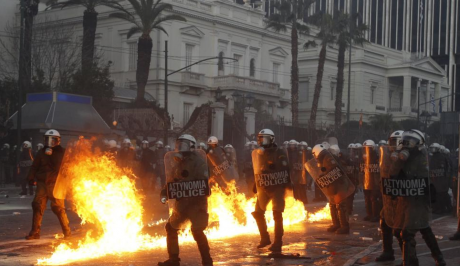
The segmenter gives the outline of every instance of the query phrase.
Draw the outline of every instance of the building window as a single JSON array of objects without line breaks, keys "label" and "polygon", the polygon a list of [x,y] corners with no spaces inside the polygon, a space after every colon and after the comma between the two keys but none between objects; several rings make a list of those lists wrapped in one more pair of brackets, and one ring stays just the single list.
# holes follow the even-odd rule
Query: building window
[{"label": "building window", "polygon": [[[192,58],[194,45],[188,44],[186,44],[185,51],[186,62],[186,66],[188,66],[192,64]],[[186,71],[191,71],[191,67],[187,67]]]},{"label": "building window", "polygon": [[255,77],[255,60],[253,57],[250,61],[250,71],[249,76],[251,77]]},{"label": "building window", "polygon": [[299,103],[308,102],[309,98],[309,81],[303,81],[299,82]]},{"label": "building window", "polygon": [[273,80],[271,80],[275,83],[278,83],[279,82],[278,75],[280,64],[276,63],[273,63],[273,74],[272,72]]},{"label": "building window", "polygon": [[336,87],[336,82],[331,82],[330,85],[330,100],[334,100],[334,94]]},{"label": "building window", "polygon": [[401,93],[399,94],[400,98],[399,105],[399,109],[402,110],[403,100],[403,93]]},{"label": "building window", "polygon": [[129,70],[136,70],[137,66],[137,43],[133,42],[131,43],[129,43]]},{"label": "building window", "polygon": [[219,57],[218,62],[218,76],[220,76],[224,75],[224,60],[223,62],[224,53],[222,52],[220,52],[218,56]]},{"label": "building window", "polygon": [[193,105],[193,104],[188,103],[184,103],[183,106],[183,126],[185,126],[188,122],[190,118],[191,113]]},{"label": "building window", "polygon": [[376,87],[372,86],[371,89],[370,103],[373,104],[374,104],[374,99]]},{"label": "building window", "polygon": [[234,61],[234,65],[232,66],[234,66],[233,73],[235,76],[239,76],[240,74],[240,63],[242,59],[242,55],[234,54],[234,59],[238,61]]}]

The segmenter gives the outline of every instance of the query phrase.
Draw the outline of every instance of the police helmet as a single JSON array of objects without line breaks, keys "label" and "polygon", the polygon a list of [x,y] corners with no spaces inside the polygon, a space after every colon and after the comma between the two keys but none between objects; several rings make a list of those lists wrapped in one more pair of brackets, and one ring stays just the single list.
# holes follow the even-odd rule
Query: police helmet
[{"label": "police helmet", "polygon": [[419,147],[425,144],[424,134],[421,131],[413,129],[411,130],[404,131],[403,135],[402,136],[402,143],[403,147],[412,148]]},{"label": "police helmet", "polygon": [[195,148],[196,140],[194,137],[188,134],[184,134],[184,135],[179,136],[176,141],[176,151],[190,151]]},{"label": "police helmet", "polygon": [[216,146],[218,145],[218,141],[217,137],[213,136],[210,136],[208,139],[207,143],[209,144],[207,145],[216,145]]},{"label": "police helmet", "polygon": [[39,150],[43,148],[45,146],[41,143],[38,143],[37,146],[37,150]]},{"label": "police helmet", "polygon": [[143,140],[141,146],[142,144],[142,148],[145,149],[149,148],[149,142],[147,140]]},{"label": "police helmet", "polygon": [[117,142],[114,140],[109,140],[108,142],[108,146],[111,150],[112,149],[117,147]]},{"label": "police helmet", "polygon": [[402,138],[402,135],[404,131],[400,130],[396,130],[398,131],[395,131],[391,134],[388,142],[389,146],[399,147],[403,144],[401,142]]},{"label": "police helmet", "polygon": [[318,144],[314,146],[312,152],[312,154],[317,160],[321,152],[325,151],[326,150],[328,149],[322,144]]},{"label": "police helmet", "polygon": [[163,142],[162,141],[158,141],[155,143],[157,148],[162,148],[163,146]]},{"label": "police helmet", "polygon": [[52,129],[47,131],[46,131],[44,135],[44,139],[45,145],[52,148],[53,147],[60,145],[61,138],[60,133],[56,130]]},{"label": "police helmet", "polygon": [[23,144],[23,148],[27,148],[30,149],[32,146],[31,142],[28,141],[24,141]]},{"label": "police helmet", "polygon": [[269,129],[262,129],[258,134],[257,139],[258,145],[264,147],[269,146],[273,144],[275,139],[275,136],[273,131]]},{"label": "police helmet", "polygon": [[327,142],[327,141],[323,141],[325,142],[322,142],[322,145],[325,147],[323,148],[329,149],[330,147],[330,143]]},{"label": "police helmet", "polygon": [[338,156],[340,153],[340,149],[338,145],[334,144],[335,145],[331,145],[329,149],[329,150],[333,155]]},{"label": "police helmet", "polygon": [[441,147],[441,145],[437,143],[432,143],[429,147],[430,152],[432,153],[436,153],[440,151]]}]

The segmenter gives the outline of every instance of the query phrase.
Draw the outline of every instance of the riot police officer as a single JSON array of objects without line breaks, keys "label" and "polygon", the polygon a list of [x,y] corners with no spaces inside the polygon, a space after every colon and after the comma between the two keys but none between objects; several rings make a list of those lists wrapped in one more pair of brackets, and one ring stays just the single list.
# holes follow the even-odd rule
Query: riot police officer
[{"label": "riot police officer", "polygon": [[65,209],[65,204],[63,199],[56,199],[53,195],[53,191],[65,152],[64,148],[60,146],[61,137],[58,131],[51,129],[44,134],[44,148],[40,150],[35,158],[28,174],[29,185],[32,185],[36,180],[37,186],[35,196],[32,203],[33,215],[32,229],[26,239],[28,240],[39,239],[42,219],[48,200],[51,201],[51,208],[57,217],[59,221],[65,238],[70,237],[71,233],[68,220]]},{"label": "riot police officer", "polygon": [[135,155],[136,157],[135,151],[130,139],[129,138],[125,138],[122,143],[122,144],[121,148],[117,155],[117,162],[119,166],[120,167],[125,168],[129,168],[133,169],[133,164],[135,160]]},{"label": "riot police officer", "polygon": [[299,149],[299,143],[295,140],[290,140],[288,146],[288,150],[287,150],[289,161],[290,171],[291,180],[293,184],[293,194],[295,199],[301,201],[305,204],[309,203],[308,202],[306,192],[306,180],[303,179],[306,177],[303,173],[304,172],[303,161],[303,151]]},{"label": "riot police officer", "polygon": [[433,211],[435,213],[441,214],[446,212],[450,212],[452,208],[451,204],[451,200],[448,192],[452,185],[452,180],[450,174],[450,159],[445,156],[441,151],[442,147],[437,143],[432,143],[429,148],[429,152],[432,154],[430,158],[429,164],[431,184],[433,185],[436,191],[436,200]]},{"label": "riot police officer", "polygon": [[259,148],[253,151],[252,155],[254,167],[254,172],[257,194],[257,198],[255,210],[252,214],[257,224],[261,238],[260,242],[257,248],[262,248],[271,244],[270,237],[267,228],[265,217],[266,208],[270,201],[272,202],[273,216],[275,225],[274,232],[275,236],[274,241],[269,250],[273,252],[281,252],[282,246],[282,238],[284,233],[283,222],[283,214],[285,207],[285,201],[286,189],[291,187],[290,172],[287,155],[285,151],[277,146],[275,142],[275,136],[272,130],[268,129],[263,129],[258,133],[257,140]]},{"label": "riot police officer", "polygon": [[363,163],[364,178],[363,187],[364,185],[364,190],[366,213],[365,221],[377,222],[381,219],[379,219],[381,208],[380,178],[380,174],[378,156],[375,150],[375,145],[374,141],[370,140],[366,140],[363,144],[364,150],[363,157],[364,165]]},{"label": "riot police officer", "polygon": [[[208,225],[208,213],[207,196],[209,195],[208,172],[205,153],[199,150],[194,151],[196,142],[193,136],[185,134],[180,136],[176,141],[176,151],[168,153],[165,157],[167,164],[165,164],[165,171],[167,175],[167,184],[161,192],[161,201],[164,205],[169,198],[172,202],[172,213],[165,227],[167,235],[167,247],[169,259],[163,262],[158,263],[159,266],[180,266],[178,235],[178,231],[188,220],[191,224],[191,230],[193,237],[197,243],[198,248],[202,258],[202,264],[208,266],[213,265],[213,261],[210,254],[210,248],[204,231]],[[174,197],[169,187],[174,185],[174,183],[189,182],[193,182],[196,180],[207,187],[207,192],[202,195],[198,193],[196,196],[184,197]],[[204,154],[201,157],[200,152]],[[176,189],[181,186],[175,186]]]},{"label": "riot police officer", "polygon": [[10,156],[10,146],[8,143],[4,143],[0,151],[0,184],[2,185],[6,183],[9,180],[10,176],[9,162]]},{"label": "riot police officer", "polygon": [[[337,234],[349,234],[349,220],[347,206],[347,198],[354,193],[355,188],[349,179],[345,172],[345,170],[339,161],[340,148],[336,145],[330,145],[318,144],[313,149],[313,155],[316,160],[317,166],[317,175],[315,181],[329,198],[330,212],[333,224],[326,230],[329,232],[334,232]],[[314,175],[315,171],[310,167],[309,170]],[[313,165],[310,161],[308,165]],[[322,181],[324,178],[325,182]]]},{"label": "riot police officer", "polygon": [[27,195],[27,185],[29,185],[29,195],[33,195],[33,185],[29,184],[27,177],[28,174],[33,162],[32,146],[31,142],[27,141],[24,141],[23,144],[22,150],[20,155],[20,159],[18,165],[19,173],[18,175],[20,182],[22,190],[20,194],[21,195]]},{"label": "riot police officer", "polygon": [[236,155],[233,151],[227,155],[225,149],[220,146],[217,137],[212,136],[208,138],[208,147],[207,154],[208,164],[210,168],[210,181],[213,183],[217,183],[222,190],[227,190],[227,183],[233,180],[238,180],[238,171],[236,167]]},{"label": "riot police officer", "polygon": [[380,224],[383,252],[375,260],[379,262],[390,261],[395,261],[393,245],[393,235],[394,217],[396,214],[397,198],[390,195],[386,195],[385,193],[387,186],[391,189],[385,181],[388,180],[399,172],[401,167],[392,162],[398,158],[398,152],[401,148],[402,144],[401,143],[403,131],[399,130],[391,134],[387,145],[380,146],[380,171],[383,207],[380,216]]},{"label": "riot police officer", "polygon": [[243,165],[244,166],[243,171],[247,187],[247,197],[253,197],[253,195],[257,192],[254,192],[254,187],[255,183],[254,178],[254,173],[252,157],[252,151],[257,148],[257,142],[253,141],[249,142],[248,141],[248,146],[245,150],[243,156],[244,156],[244,160]]},{"label": "riot police officer", "polygon": [[[394,215],[394,234],[398,239],[402,248],[403,262],[403,266],[412,265],[418,265],[418,259],[416,253],[416,246],[415,235],[419,230],[431,252],[431,254],[438,266],[446,265],[436,239],[429,224],[431,216],[430,213],[430,189],[429,166],[425,148],[425,138],[423,133],[418,130],[413,129],[408,131],[404,131],[402,138],[402,149],[398,154],[398,160],[393,163],[397,166],[399,163],[401,169],[391,181],[391,187],[383,192],[398,199],[396,210],[396,215]],[[403,182],[408,180],[411,182]]]},{"label": "riot police officer", "polygon": [[163,146],[163,142],[158,140],[155,144],[156,150],[155,148],[154,155],[155,173],[156,177],[160,178],[160,181],[162,188],[165,184],[165,170],[164,157],[168,150]]},{"label": "riot police officer", "polygon": [[142,184],[143,189],[145,194],[146,193],[155,190],[154,173],[153,165],[154,161],[154,152],[150,149],[150,145],[148,141],[147,140],[143,140],[141,144],[141,148],[142,148],[141,152],[140,161],[140,177]]}]

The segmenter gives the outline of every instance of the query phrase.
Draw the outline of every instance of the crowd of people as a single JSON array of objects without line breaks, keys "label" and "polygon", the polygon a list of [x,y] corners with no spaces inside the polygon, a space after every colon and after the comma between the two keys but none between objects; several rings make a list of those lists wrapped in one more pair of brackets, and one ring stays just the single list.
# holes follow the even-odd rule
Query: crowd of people
[{"label": "crowd of people", "polygon": [[[438,214],[452,213],[453,207],[449,189],[456,196],[457,189],[456,176],[458,169],[458,153],[451,155],[449,150],[437,143],[427,144],[423,133],[418,130],[394,131],[388,139],[377,142],[370,140],[349,144],[347,149],[340,149],[334,138],[310,147],[305,141],[287,140],[280,147],[276,144],[274,131],[265,128],[257,134],[257,141],[247,141],[240,160],[234,147],[229,144],[221,147],[217,138],[211,135],[206,143],[198,143],[193,136],[185,134],[176,139],[174,150],[160,141],[152,143],[146,140],[140,141],[137,148],[128,137],[118,145],[116,140],[105,140],[100,150],[114,158],[119,166],[135,169],[144,193],[154,193],[159,179],[161,203],[172,202],[173,210],[166,226],[169,259],[158,264],[164,266],[180,265],[178,234],[184,223],[190,220],[192,234],[197,243],[204,265],[213,265],[209,244],[203,232],[208,225],[207,199],[212,184],[218,184],[224,192],[232,180],[245,184],[248,198],[256,195],[257,199],[252,215],[256,222],[260,233],[260,241],[256,248],[267,248],[273,252],[282,252],[284,230],[283,217],[287,192],[292,191],[295,198],[308,205],[307,190],[315,189],[315,202],[328,200],[330,207],[332,223],[326,231],[338,234],[350,234],[349,216],[353,213],[353,204],[356,192],[363,190],[366,214],[364,221],[380,223],[384,251],[375,261],[394,261],[393,236],[397,239],[403,255],[403,265],[418,265],[414,238],[417,232],[421,233],[437,265],[446,265],[434,234],[430,226],[432,212]],[[32,229],[26,239],[30,240],[40,238],[41,220],[48,200],[61,225],[65,238],[71,235],[63,200],[54,198],[53,189],[63,160],[65,149],[60,144],[61,137],[57,130],[48,130],[44,136],[45,145],[38,144],[35,151],[29,141],[23,142],[20,159],[16,166],[18,178],[22,186],[21,194],[32,194],[36,185],[35,196],[32,203],[33,215]],[[275,225],[273,243],[268,232],[265,214],[270,201]],[[12,152],[6,143],[1,150],[2,175],[7,175],[5,165]],[[460,219],[459,229],[450,240],[460,240]]]}]

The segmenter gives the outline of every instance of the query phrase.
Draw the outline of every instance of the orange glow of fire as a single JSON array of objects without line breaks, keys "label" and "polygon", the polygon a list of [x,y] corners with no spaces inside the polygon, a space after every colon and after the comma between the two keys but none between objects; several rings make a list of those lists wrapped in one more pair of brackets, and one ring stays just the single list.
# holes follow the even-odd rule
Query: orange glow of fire
[{"label": "orange glow of fire", "polygon": [[[142,220],[144,211],[142,205],[143,195],[136,189],[135,179],[131,172],[118,167],[113,159],[105,155],[89,153],[87,149],[92,146],[85,139],[80,139],[76,145],[82,152],[76,153],[68,166],[72,175],[70,187],[72,187],[72,199],[76,212],[82,220],[82,224],[89,223],[94,225],[98,229],[88,231],[83,239],[79,241],[77,245],[62,243],[56,247],[52,255],[47,258],[38,259],[37,265],[59,265],[116,254],[167,247],[165,236],[152,236],[142,233],[143,224]],[[209,240],[231,238],[239,235],[258,234],[257,226],[251,214],[254,210],[256,197],[247,199],[244,193],[237,193],[236,184],[233,180],[228,185],[225,193],[216,185],[212,187],[212,193],[208,200],[208,208],[210,225],[214,225],[205,230]],[[328,205],[317,213],[312,214],[305,212],[303,203],[291,197],[286,197],[286,209],[283,214],[285,226],[307,221],[312,222],[330,219]],[[189,229],[185,229],[178,238],[181,243],[194,241]],[[267,225],[272,228],[274,224],[270,204],[266,213]],[[152,224],[165,223],[163,219]]]}]

